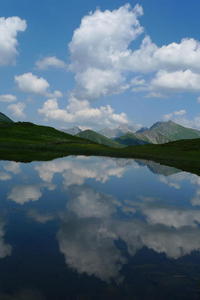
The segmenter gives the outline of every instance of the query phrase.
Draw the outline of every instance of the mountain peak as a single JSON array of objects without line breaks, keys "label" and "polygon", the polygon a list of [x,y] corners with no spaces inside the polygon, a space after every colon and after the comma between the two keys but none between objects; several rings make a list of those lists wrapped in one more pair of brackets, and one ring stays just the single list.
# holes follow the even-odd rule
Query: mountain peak
[{"label": "mountain peak", "polygon": [[159,121],[153,124],[150,128],[151,129],[152,129],[165,125],[163,126],[168,125],[179,125],[174,122],[170,120],[168,121]]}]

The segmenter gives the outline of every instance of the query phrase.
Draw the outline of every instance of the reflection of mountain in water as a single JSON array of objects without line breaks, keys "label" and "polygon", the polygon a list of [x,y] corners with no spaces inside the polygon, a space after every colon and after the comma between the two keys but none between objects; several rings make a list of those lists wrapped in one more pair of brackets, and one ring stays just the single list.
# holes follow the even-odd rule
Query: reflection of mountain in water
[{"label": "reflection of mountain in water", "polygon": [[141,166],[147,166],[150,171],[155,174],[159,174],[162,175],[167,176],[181,172],[182,172],[181,170],[171,167],[163,165],[160,164],[152,161],[146,160],[139,160],[135,159],[135,163],[136,162]]}]

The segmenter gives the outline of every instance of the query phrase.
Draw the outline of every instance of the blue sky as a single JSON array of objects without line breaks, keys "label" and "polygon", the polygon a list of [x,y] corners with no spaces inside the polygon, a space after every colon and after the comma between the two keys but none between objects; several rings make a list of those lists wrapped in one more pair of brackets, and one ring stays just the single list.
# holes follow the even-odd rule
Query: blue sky
[{"label": "blue sky", "polygon": [[129,124],[139,124],[148,126],[159,120],[167,120],[171,119],[183,125],[200,129],[200,45],[199,18],[200,2],[195,0],[188,1],[184,0],[142,0],[126,2],[121,0],[91,1],[37,0],[33,1],[21,0],[1,0],[0,5],[1,16],[0,23],[0,110],[16,120],[47,124],[60,128],[67,128],[76,125],[93,128],[112,127]]}]

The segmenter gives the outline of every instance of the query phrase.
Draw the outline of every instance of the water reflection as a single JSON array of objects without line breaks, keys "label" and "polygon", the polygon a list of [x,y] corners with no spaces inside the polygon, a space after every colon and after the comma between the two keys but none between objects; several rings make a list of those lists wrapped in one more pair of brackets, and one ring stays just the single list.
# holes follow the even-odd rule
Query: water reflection
[{"label": "water reflection", "polygon": [[44,296],[39,292],[38,291],[28,290],[23,290],[11,294],[9,293],[0,293],[0,299],[5,300],[45,300]]},{"label": "water reflection", "polygon": [[[119,159],[87,157],[71,157],[47,162],[41,162],[25,164],[2,162],[0,169],[0,185],[2,192],[2,206],[4,214],[0,222],[0,258],[12,257],[18,247],[30,247],[20,240],[15,240],[15,247],[13,247],[12,234],[13,229],[19,230],[21,240],[23,235],[20,230],[24,225],[29,236],[34,235],[38,245],[43,244],[44,236],[48,238],[47,249],[52,249],[55,262],[51,262],[56,270],[57,259],[59,266],[61,258],[56,258],[56,255],[61,255],[68,276],[74,277],[73,273],[94,277],[108,284],[114,280],[119,285],[125,284],[128,277],[127,269],[133,267],[131,262],[133,258],[144,250],[153,252],[159,264],[160,255],[164,255],[168,263],[189,256],[193,257],[194,251],[200,251],[200,178],[196,175],[187,173],[173,168],[162,166],[153,162]],[[144,254],[140,261],[140,265],[145,269],[146,259]],[[15,294],[16,299],[23,299],[24,287],[22,293]],[[25,255],[34,257],[33,252]],[[9,295],[4,299],[11,299]],[[195,275],[200,278],[200,273]],[[46,266],[38,266],[39,269]],[[41,236],[44,230],[45,235]],[[31,252],[31,248],[26,248]]]},{"label": "water reflection", "polygon": [[4,218],[0,218],[0,259],[4,258],[11,255],[12,251],[12,246],[10,244],[6,243],[4,239],[5,233],[5,225],[6,225],[4,220],[2,219]]}]

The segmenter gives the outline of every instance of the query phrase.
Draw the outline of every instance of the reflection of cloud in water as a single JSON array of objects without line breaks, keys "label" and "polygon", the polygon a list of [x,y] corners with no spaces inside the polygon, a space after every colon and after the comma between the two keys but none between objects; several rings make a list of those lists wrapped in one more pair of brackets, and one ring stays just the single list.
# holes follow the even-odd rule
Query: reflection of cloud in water
[{"label": "reflection of cloud in water", "polygon": [[[188,183],[188,181],[191,185],[199,187],[200,185],[200,177],[197,175],[184,172],[177,174],[166,177],[162,176],[159,177],[160,182],[164,183],[170,187],[172,187],[176,189],[181,189],[183,183],[186,182]],[[191,204],[194,206],[200,206],[200,188],[197,188],[195,195],[193,196],[191,200]]]},{"label": "reflection of cloud in water", "polygon": [[191,204],[194,206],[200,206],[200,189],[197,189],[196,193],[192,199],[191,200]]},{"label": "reflection of cloud in water", "polygon": [[21,169],[20,171],[20,163],[13,162],[9,162],[3,166],[4,171],[0,171],[0,180],[3,181],[11,180],[12,178],[12,174],[9,173],[17,174],[20,173]]},{"label": "reflection of cloud in water", "polygon": [[114,229],[118,234],[118,236],[126,242],[130,254],[133,255],[140,249],[145,246],[159,253],[165,253],[168,257],[176,259],[190,253],[195,250],[200,250],[200,229],[190,227],[177,229],[170,227],[159,225],[150,225],[140,221],[136,221],[129,222],[119,222],[113,223]]},{"label": "reflection of cloud in water", "polygon": [[21,172],[20,163],[14,162],[14,161],[12,162],[8,162],[4,167],[5,170],[14,174],[19,174]]},{"label": "reflection of cloud in water", "polygon": [[11,175],[5,172],[0,172],[0,180],[3,181],[9,180],[13,177]]},{"label": "reflection of cloud in water", "polygon": [[92,217],[99,218],[104,218],[108,217],[114,213],[116,212],[116,207],[120,205],[120,203],[119,202],[115,200],[115,198],[109,195],[103,194],[96,191],[89,187],[85,186],[77,187],[78,186],[73,186],[70,190],[72,194],[72,196],[70,200],[67,205],[67,207],[69,211],[74,213],[80,218],[88,218]]},{"label": "reflection of cloud in water", "polygon": [[39,185],[18,185],[13,187],[8,195],[8,199],[14,201],[19,204],[23,204],[30,201],[37,201],[42,195]]},{"label": "reflection of cloud in water", "polygon": [[55,160],[50,162],[46,162],[39,165],[34,168],[38,171],[40,177],[43,181],[50,182],[52,181],[54,175],[58,173],[62,174],[64,178],[64,182],[67,187],[74,184],[79,184],[79,185],[83,184],[86,179],[95,179],[96,181],[105,182],[112,176],[120,178],[122,177],[128,166],[130,166],[131,161],[131,167],[137,167],[133,160],[129,161],[122,159],[118,160],[109,158],[89,157],[79,157],[81,156],[75,158],[71,157],[64,160],[62,159]]},{"label": "reflection of cloud in water", "polygon": [[[130,255],[135,255],[137,251],[145,247],[149,248],[158,253],[164,253],[171,258],[177,259],[196,250],[200,250],[200,230],[195,223],[200,222],[200,211],[196,211],[191,209],[179,209],[175,207],[161,206],[161,203],[156,204],[151,196],[149,201],[140,197],[140,202],[133,202],[127,201],[120,203],[111,196],[97,192],[86,186],[80,187],[72,186],[72,196],[67,205],[67,213],[62,215],[61,220],[61,228],[57,235],[61,252],[64,254],[67,265],[81,273],[85,273],[96,276],[103,280],[107,281],[112,278],[119,280],[121,278],[120,271],[126,262],[124,255],[117,247],[115,242],[120,239],[126,243],[128,251]],[[135,213],[137,210],[144,217],[140,220],[137,218],[119,218],[116,213],[118,209],[126,213]]]},{"label": "reflection of cloud in water", "polygon": [[163,176],[159,176],[159,178],[160,182],[164,183],[170,187],[175,187],[173,188],[180,189],[181,187],[181,183],[184,183],[184,181],[189,182],[194,185],[200,185],[200,177],[197,175],[184,172],[182,172],[177,174],[176,174],[168,176],[168,177]]},{"label": "reflection of cloud in water", "polygon": [[55,189],[56,187],[56,186],[50,183],[46,183],[48,184],[29,185],[17,185],[13,187],[8,195],[8,199],[13,201],[17,203],[22,205],[26,203],[31,201],[35,201],[39,200],[42,196],[42,188],[46,188],[51,191]]},{"label": "reflection of cloud in water", "polygon": [[159,178],[160,182],[161,182],[169,186],[170,187],[177,189],[180,189],[181,188],[180,184],[179,184],[175,182],[174,182],[173,178],[169,177],[171,178],[168,178],[164,176],[160,176]]},{"label": "reflection of cloud in water", "polygon": [[61,252],[64,254],[67,265],[74,269],[80,273],[86,273],[89,275],[94,275],[107,282],[110,278],[119,278],[119,272],[122,266],[125,262],[125,260],[113,242],[116,238],[114,231],[113,233],[109,231],[106,223],[98,219],[90,218],[82,219],[68,216],[63,218],[63,222],[58,235],[59,244]]},{"label": "reflection of cloud in water", "polygon": [[179,228],[181,227],[188,226],[197,227],[200,222],[200,210],[177,208],[172,206],[166,207],[159,207],[159,203],[158,205],[155,204],[154,206],[148,205],[144,206],[144,204],[141,208],[141,210],[142,214],[146,216],[147,220],[148,223],[155,224],[160,224],[165,225],[171,227]]},{"label": "reflection of cloud in water", "polygon": [[28,216],[32,218],[34,220],[39,223],[43,223],[44,224],[48,222],[53,220],[56,217],[52,214],[47,213],[45,214],[39,213],[38,211],[34,209],[30,209],[28,212]]}]

